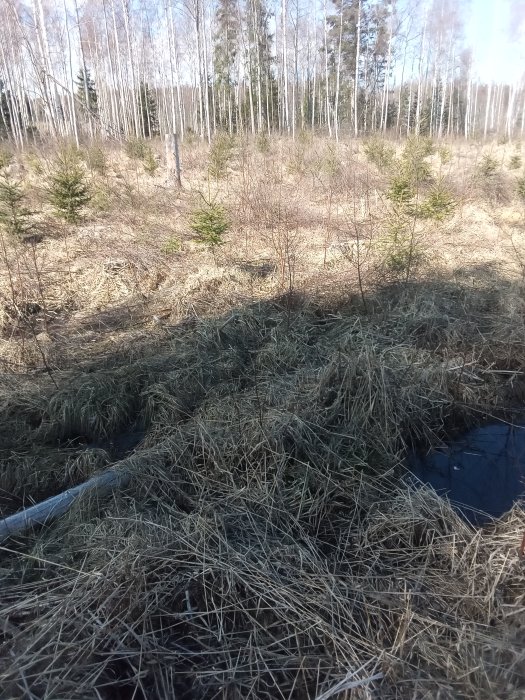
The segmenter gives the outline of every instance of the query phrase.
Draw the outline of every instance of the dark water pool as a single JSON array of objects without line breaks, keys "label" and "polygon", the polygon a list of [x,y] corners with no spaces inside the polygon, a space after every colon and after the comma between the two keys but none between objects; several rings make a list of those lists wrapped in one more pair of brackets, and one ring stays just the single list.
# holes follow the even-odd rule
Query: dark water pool
[{"label": "dark water pool", "polygon": [[446,495],[469,521],[476,524],[481,524],[493,517],[499,517],[510,509],[515,502],[525,497],[525,425],[511,425],[504,423],[488,424],[473,430],[451,443],[445,448],[433,451],[426,455],[413,454],[408,457],[408,466],[411,472],[423,482],[430,484],[440,495]]}]

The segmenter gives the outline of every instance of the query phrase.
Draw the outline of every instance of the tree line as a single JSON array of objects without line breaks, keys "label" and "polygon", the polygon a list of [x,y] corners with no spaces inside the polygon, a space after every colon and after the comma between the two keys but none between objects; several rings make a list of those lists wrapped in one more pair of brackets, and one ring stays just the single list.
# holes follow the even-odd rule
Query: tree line
[{"label": "tree line", "polygon": [[484,83],[476,77],[471,51],[464,40],[462,3],[452,0],[249,0],[91,0],[82,4],[77,0],[0,0],[0,138],[9,138],[21,145],[38,137],[148,137],[167,132],[192,133],[209,140],[218,129],[234,133],[283,133],[293,135],[302,130],[320,130],[334,136],[382,133],[477,137],[495,133],[507,137],[523,136],[525,128],[525,83]]}]

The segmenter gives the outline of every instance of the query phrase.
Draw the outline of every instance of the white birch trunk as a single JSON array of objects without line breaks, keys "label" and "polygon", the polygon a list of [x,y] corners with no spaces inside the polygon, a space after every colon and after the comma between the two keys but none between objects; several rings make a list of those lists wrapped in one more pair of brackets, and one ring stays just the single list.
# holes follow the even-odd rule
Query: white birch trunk
[{"label": "white birch trunk", "polygon": [[325,67],[325,87],[326,109],[326,120],[330,138],[332,135],[332,131],[330,109],[329,86],[328,54],[328,43],[327,36],[328,32],[327,25],[327,0],[324,0],[324,45]]},{"label": "white birch trunk", "polygon": [[281,10],[282,20],[282,59],[283,81],[283,87],[284,127],[289,134],[290,128],[288,92],[288,76],[287,53],[287,7],[286,0],[282,0]]},{"label": "white birch trunk", "polygon": [[358,115],[359,68],[360,55],[361,23],[361,11],[362,7],[361,0],[358,1],[358,17],[356,29],[357,37],[356,55],[355,64],[354,100],[354,134],[356,138],[359,132]]}]

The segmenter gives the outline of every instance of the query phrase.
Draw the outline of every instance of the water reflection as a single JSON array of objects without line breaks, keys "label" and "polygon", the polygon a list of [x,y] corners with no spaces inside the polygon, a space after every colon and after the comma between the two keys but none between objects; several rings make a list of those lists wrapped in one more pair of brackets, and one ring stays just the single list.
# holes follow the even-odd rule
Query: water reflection
[{"label": "water reflection", "polygon": [[498,517],[509,510],[515,502],[525,495],[525,426],[499,423],[488,425],[472,430],[443,449],[434,451],[426,455],[412,454],[408,460],[409,470],[424,483],[428,483],[439,493],[448,497],[472,523],[481,524],[491,517]]}]

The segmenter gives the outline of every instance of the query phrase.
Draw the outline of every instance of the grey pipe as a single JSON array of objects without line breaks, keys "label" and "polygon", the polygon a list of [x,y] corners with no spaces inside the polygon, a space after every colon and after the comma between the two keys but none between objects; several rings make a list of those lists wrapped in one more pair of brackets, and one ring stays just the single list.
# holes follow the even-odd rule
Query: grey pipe
[{"label": "grey pipe", "polygon": [[21,534],[32,527],[46,524],[65,514],[78,499],[85,494],[92,493],[104,498],[116,489],[126,488],[131,479],[131,473],[124,469],[119,469],[115,466],[91,478],[87,481],[62,493],[47,499],[40,503],[0,520],[0,542],[4,541],[11,536]]}]

